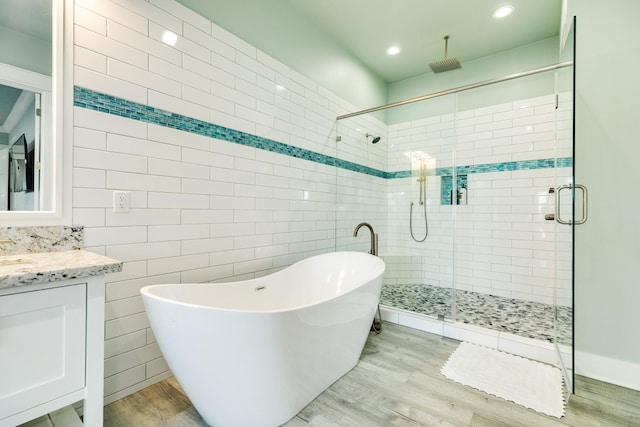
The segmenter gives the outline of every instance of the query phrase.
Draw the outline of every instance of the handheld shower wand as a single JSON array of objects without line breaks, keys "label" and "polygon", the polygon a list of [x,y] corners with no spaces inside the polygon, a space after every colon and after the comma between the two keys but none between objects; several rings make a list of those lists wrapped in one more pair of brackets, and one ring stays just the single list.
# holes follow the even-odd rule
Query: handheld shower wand
[{"label": "handheld shower wand", "polygon": [[424,215],[425,233],[424,237],[422,239],[418,239],[414,236],[412,224],[412,215],[414,203],[413,200],[410,204],[410,233],[413,240],[417,242],[421,242],[425,241],[428,235],[427,211],[426,210],[426,163],[423,158],[420,162],[420,174],[417,180],[419,184],[419,204],[423,206]]}]

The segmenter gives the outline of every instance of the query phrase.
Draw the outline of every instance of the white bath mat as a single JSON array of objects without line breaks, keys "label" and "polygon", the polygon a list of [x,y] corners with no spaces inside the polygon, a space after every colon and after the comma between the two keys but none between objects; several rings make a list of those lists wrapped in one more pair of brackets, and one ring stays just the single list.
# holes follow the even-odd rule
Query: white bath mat
[{"label": "white bath mat", "polygon": [[470,343],[462,342],[452,354],[441,370],[442,374],[449,379],[548,415],[560,418],[564,415],[563,379],[560,369],[552,366]]}]

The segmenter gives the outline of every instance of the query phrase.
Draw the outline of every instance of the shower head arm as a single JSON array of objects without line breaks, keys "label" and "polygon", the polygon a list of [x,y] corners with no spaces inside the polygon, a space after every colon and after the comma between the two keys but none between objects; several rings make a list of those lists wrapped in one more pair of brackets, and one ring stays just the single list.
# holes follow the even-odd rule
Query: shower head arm
[{"label": "shower head arm", "polygon": [[450,37],[451,36],[448,35],[444,36],[445,44],[445,52],[444,57],[446,60],[448,53],[448,41]]}]

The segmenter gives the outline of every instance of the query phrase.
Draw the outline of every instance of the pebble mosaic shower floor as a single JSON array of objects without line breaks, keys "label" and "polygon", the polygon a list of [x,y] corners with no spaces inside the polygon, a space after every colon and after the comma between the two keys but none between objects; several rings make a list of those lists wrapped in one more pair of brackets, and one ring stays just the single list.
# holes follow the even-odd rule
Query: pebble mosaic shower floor
[{"label": "pebble mosaic shower floor", "polygon": [[[554,307],[551,305],[460,290],[456,290],[456,321],[529,338],[554,342]],[[453,293],[453,289],[419,284],[395,284],[383,286],[381,295],[380,304],[385,306],[436,317],[440,315],[451,320],[451,308]],[[562,344],[571,344],[571,329],[572,309],[568,307],[559,307],[558,334],[558,342]]]}]

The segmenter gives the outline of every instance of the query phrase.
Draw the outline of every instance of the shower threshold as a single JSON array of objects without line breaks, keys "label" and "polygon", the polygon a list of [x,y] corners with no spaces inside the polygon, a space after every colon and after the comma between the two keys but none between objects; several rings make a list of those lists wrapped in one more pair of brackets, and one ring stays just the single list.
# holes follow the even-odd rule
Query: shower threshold
[{"label": "shower threshold", "polygon": [[[443,318],[448,321],[452,321],[551,343],[555,342],[554,321],[555,306],[546,304],[496,296],[461,290],[455,290],[455,314],[452,318],[453,289],[421,284],[395,284],[383,286],[379,303],[388,308],[435,318]],[[572,309],[568,307],[558,307],[557,342],[562,345],[570,345],[572,332]]]}]

